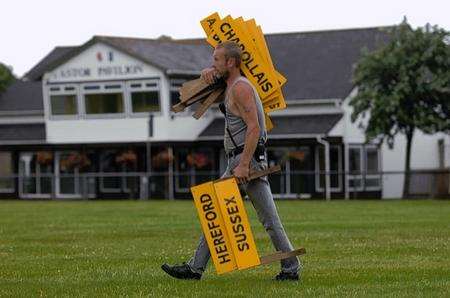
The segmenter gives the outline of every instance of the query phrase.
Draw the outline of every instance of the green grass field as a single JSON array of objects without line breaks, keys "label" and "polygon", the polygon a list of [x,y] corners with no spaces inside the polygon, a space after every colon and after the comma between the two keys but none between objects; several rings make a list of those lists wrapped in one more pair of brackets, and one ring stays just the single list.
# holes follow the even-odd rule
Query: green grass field
[{"label": "green grass field", "polygon": [[[295,247],[306,247],[307,253],[302,259],[304,266],[301,282],[278,282],[270,280],[279,270],[279,263],[217,276],[211,263],[201,282],[173,280],[159,269],[163,262],[173,263],[187,260],[196,246],[200,231],[198,219],[192,201],[124,201],[44,202],[0,201],[0,296],[153,296],[170,297],[183,296],[198,297],[227,296],[240,297],[259,296],[286,297],[309,296],[450,296],[450,201],[338,201],[329,203],[316,201],[287,201],[277,202],[284,225]],[[259,251],[263,255],[273,251],[267,235],[260,225],[251,206],[247,205]]]}]

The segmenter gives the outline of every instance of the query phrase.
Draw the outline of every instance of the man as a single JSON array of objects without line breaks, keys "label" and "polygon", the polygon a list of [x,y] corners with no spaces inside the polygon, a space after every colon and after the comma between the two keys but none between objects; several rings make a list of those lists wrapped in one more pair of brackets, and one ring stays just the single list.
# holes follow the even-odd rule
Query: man
[{"label": "man", "polygon": [[[239,183],[243,184],[244,188],[257,212],[259,218],[269,235],[276,250],[285,252],[294,250],[287,237],[278,215],[267,177],[259,178],[255,180],[248,181],[250,171],[262,170],[267,168],[266,155],[264,147],[267,137],[263,107],[256,90],[246,78],[240,74],[241,50],[235,42],[223,42],[216,47],[213,56],[214,63],[212,67],[202,71],[202,77],[207,83],[212,84],[219,77],[223,78],[227,85],[224,102],[221,109],[225,117],[225,130],[224,145],[228,161],[227,169],[223,176],[235,176]],[[182,279],[200,279],[210,257],[210,253],[203,234],[194,255],[187,264],[170,266],[166,264],[162,265],[162,269],[171,276]],[[281,272],[274,278],[278,280],[298,280],[299,262],[295,256],[281,261]]]}]

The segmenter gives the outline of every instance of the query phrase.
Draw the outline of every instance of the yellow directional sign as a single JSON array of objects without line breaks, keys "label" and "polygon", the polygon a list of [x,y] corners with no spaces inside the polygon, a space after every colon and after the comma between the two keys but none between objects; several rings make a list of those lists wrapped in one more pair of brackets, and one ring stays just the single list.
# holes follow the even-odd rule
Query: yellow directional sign
[{"label": "yellow directional sign", "polygon": [[[299,249],[287,252],[277,252],[271,255],[260,257],[256,245],[242,198],[235,177],[230,177],[204,183],[203,184],[191,187],[191,192],[194,198],[194,202],[198,213],[202,229],[204,235],[215,267],[218,274],[221,274],[235,270],[239,270],[265,264],[306,253],[303,247]],[[254,172],[250,175],[250,180],[257,179],[280,170],[280,166],[275,166],[262,171]]]},{"label": "yellow directional sign", "polygon": [[241,17],[232,19],[231,15],[221,19],[218,13],[214,13],[199,22],[207,35],[206,41],[214,48],[218,44],[225,41],[234,41],[242,48],[242,57],[241,70],[256,89],[263,105],[266,116],[267,127],[269,131],[273,126],[267,113],[286,108],[286,103],[281,88],[287,81],[285,77],[275,69],[265,38],[260,26],[257,25],[254,19],[245,20]]},{"label": "yellow directional sign", "polygon": [[218,204],[213,182],[208,182],[191,188],[191,192],[194,198],[195,205],[197,210],[204,235],[206,239],[216,271],[220,274],[235,270],[237,268],[232,246],[230,242],[219,204]]},{"label": "yellow directional sign", "polygon": [[251,229],[245,209],[235,177],[224,180],[214,183],[214,188],[216,193],[219,206],[222,213],[225,226],[229,237],[236,262],[239,269],[243,269],[259,265],[260,261],[258,253]]},{"label": "yellow directional sign", "polygon": [[199,217],[203,232],[207,242],[216,271],[220,274],[228,272],[237,269],[243,269],[259,265],[260,261],[259,256],[245,209],[235,178],[221,179],[216,182],[208,182],[191,188],[195,204]]}]

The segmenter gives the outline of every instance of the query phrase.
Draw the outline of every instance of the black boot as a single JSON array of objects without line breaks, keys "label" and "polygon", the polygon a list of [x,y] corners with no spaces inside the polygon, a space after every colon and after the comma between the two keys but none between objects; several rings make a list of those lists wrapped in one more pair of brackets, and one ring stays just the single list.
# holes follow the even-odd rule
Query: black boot
[{"label": "black boot", "polygon": [[299,276],[298,273],[289,273],[281,271],[277,276],[276,274],[275,280],[280,281],[284,281],[288,280],[297,281],[299,280]]},{"label": "black boot", "polygon": [[201,279],[201,275],[202,274],[193,272],[189,266],[185,263],[181,265],[175,265],[171,266],[165,263],[161,267],[163,271],[164,271],[171,276],[175,278],[182,279],[192,279],[199,280]]}]

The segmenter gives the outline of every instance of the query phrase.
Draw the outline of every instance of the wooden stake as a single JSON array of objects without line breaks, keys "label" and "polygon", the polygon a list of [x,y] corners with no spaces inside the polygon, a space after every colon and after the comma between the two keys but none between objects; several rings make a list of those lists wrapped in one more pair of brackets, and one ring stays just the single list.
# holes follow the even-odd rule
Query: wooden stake
[{"label": "wooden stake", "polygon": [[305,254],[306,252],[305,248],[299,248],[301,249],[297,249],[290,252],[277,252],[273,254],[261,257],[260,259],[261,263],[261,265],[264,265],[284,259],[296,256]]}]

